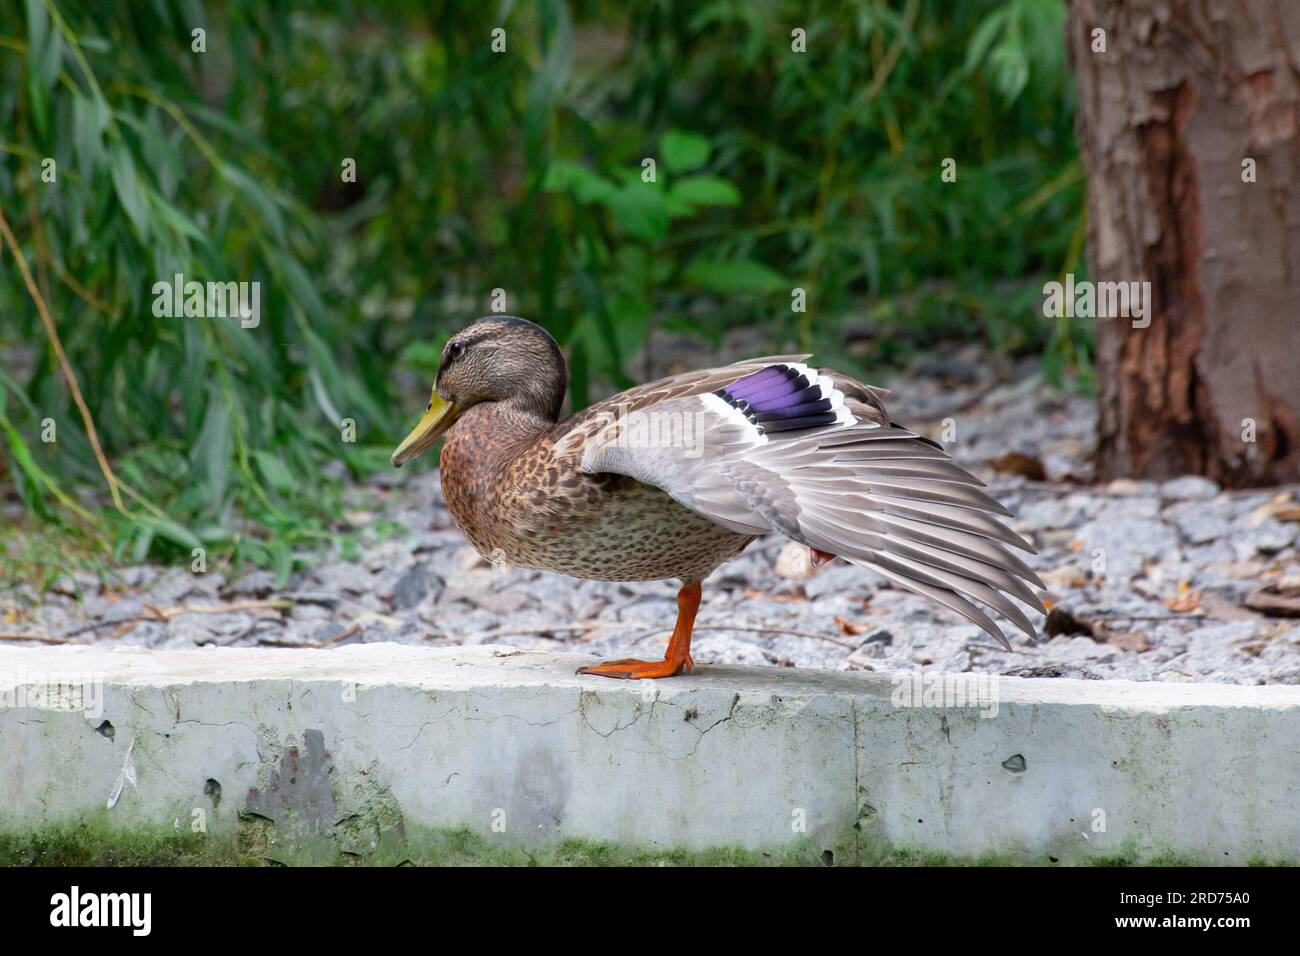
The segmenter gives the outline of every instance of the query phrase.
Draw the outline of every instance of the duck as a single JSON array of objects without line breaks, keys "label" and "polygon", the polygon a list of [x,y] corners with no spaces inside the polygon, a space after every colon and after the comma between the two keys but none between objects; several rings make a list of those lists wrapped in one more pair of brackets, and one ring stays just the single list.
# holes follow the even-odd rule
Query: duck
[{"label": "duck", "polygon": [[953,461],[940,444],[892,422],[883,402],[888,392],[810,363],[811,355],[765,356],[677,374],[621,392],[567,416],[561,414],[568,387],[567,361],[555,338],[541,326],[518,316],[490,315],[474,321],[445,342],[426,412],[390,457],[401,468],[444,438],[439,459],[441,491],[455,525],[481,555],[505,564],[598,581],[677,581],[677,617],[662,660],[621,659],[580,667],[578,674],[623,679],[659,679],[691,673],[691,640],[705,578],[759,537],[776,532],[805,546],[815,567],[838,557],[954,611],[1009,649],[1013,647],[989,612],[995,612],[1033,639],[1037,631],[1016,601],[1044,614],[1044,584],[1016,552],[1034,554],[1034,548],[1003,521],[1012,513],[983,490],[983,483]]}]

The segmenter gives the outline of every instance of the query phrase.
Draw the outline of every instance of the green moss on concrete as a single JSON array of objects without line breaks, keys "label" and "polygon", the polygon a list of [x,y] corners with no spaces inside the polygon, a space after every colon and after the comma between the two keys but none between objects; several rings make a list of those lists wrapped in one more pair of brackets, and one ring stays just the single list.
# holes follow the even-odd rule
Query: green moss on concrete
[{"label": "green moss on concrete", "polygon": [[[920,867],[1021,866],[1025,865],[1025,860],[1007,855],[984,854],[978,857],[963,857],[932,850],[912,849],[893,847],[879,849],[872,853],[864,855],[863,865],[906,867]],[[1045,858],[1042,863],[1047,866],[1051,861]]]},{"label": "green moss on concrete", "polygon": [[[1093,858],[1091,865],[1106,867],[1194,867],[1208,865],[1217,865],[1213,862],[1181,855],[1167,850],[1142,850],[1132,841],[1125,841],[1115,854]],[[1254,858],[1245,863],[1249,866],[1295,865],[1296,864],[1280,860],[1270,861]],[[1228,865],[1238,862],[1225,857],[1223,864]]]},{"label": "green moss on concrete", "polygon": [[444,830],[420,830],[386,846],[381,838],[376,850],[363,861],[370,865],[620,866],[749,866],[774,865],[823,865],[819,851],[801,847],[780,851],[766,852],[730,847],[719,847],[696,850],[677,848],[657,850],[579,839],[565,839],[553,845],[525,846],[508,837],[490,838],[465,828]]},{"label": "green moss on concrete", "polygon": [[253,820],[232,834],[178,833],[168,827],[115,829],[98,821],[46,827],[32,833],[0,834],[0,866],[239,866],[243,865],[496,866],[689,866],[822,865],[813,851],[772,854],[735,848],[715,848],[699,851],[676,849],[657,851],[575,839],[564,840],[550,847],[526,847],[505,839],[493,840],[466,829],[430,830],[403,837],[393,829],[378,835],[366,852],[345,849],[329,837],[285,839],[266,820]]},{"label": "green moss on concrete", "polygon": [[1200,861],[1166,852],[1144,856],[1132,851],[1122,849],[1118,854],[1093,858],[1093,865],[1101,867],[1192,867],[1206,864]]},{"label": "green moss on concrete", "polygon": [[0,833],[0,866],[196,866],[220,864],[230,865],[257,861],[241,859],[234,839],[198,833],[179,833],[167,827],[110,830],[96,822],[45,827],[33,833]]},{"label": "green moss on concrete", "polygon": [[[30,833],[0,833],[0,866],[352,866],[815,866],[852,864],[851,857],[832,857],[813,845],[797,845],[767,852],[731,847],[657,850],[570,838],[548,846],[526,846],[507,836],[489,837],[467,829],[410,829],[401,823],[365,834],[353,830],[344,841],[330,836],[289,837],[263,818],[244,817],[237,831],[214,834],[179,832],[170,827],[114,828],[102,817],[75,824],[47,826]],[[890,847],[862,851],[862,864],[880,866],[1003,866],[1036,864],[1019,857],[993,854],[972,858],[925,850]],[[1201,862],[1170,854],[1144,854],[1128,843],[1113,855],[1082,861],[1099,866],[1194,866]],[[1255,860],[1250,865],[1288,865],[1282,860]],[[1055,865],[1049,857],[1038,865]]]}]

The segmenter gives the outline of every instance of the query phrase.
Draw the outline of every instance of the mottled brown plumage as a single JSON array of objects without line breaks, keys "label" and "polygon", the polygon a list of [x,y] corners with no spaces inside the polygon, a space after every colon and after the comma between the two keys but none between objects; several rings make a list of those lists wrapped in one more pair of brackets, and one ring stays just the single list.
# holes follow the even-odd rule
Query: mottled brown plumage
[{"label": "mottled brown plumage", "polygon": [[738,554],[753,538],[726,530],[681,506],[662,490],[622,475],[585,473],[580,469],[585,443],[576,441],[556,452],[555,444],[574,422],[546,427],[499,402],[474,406],[463,415],[444,441],[440,462],[444,498],[458,527],[481,554],[516,566],[553,571],[585,579],[617,581],[672,579],[700,581],[726,559]]},{"label": "mottled brown plumage", "polygon": [[810,368],[797,356],[760,358],[663,379],[618,394],[559,422],[568,376],[563,356],[548,332],[513,316],[478,320],[448,341],[427,415],[392,457],[399,466],[447,432],[440,463],[444,498],[459,529],[488,559],[590,579],[616,581],[680,579],[679,620],[665,662],[617,661],[584,672],[621,677],[662,677],[690,669],[689,634],[699,598],[699,582],[760,534],[779,529],[826,559],[839,555],[958,611],[1004,642],[1005,638],[974,602],[993,607],[1032,634],[1032,626],[1002,592],[1043,609],[1027,582],[1042,584],[1005,546],[1029,547],[991,516],[1002,507],[976,489],[979,482],[951,462],[938,446],[892,424],[880,400],[885,393],[836,372]]}]

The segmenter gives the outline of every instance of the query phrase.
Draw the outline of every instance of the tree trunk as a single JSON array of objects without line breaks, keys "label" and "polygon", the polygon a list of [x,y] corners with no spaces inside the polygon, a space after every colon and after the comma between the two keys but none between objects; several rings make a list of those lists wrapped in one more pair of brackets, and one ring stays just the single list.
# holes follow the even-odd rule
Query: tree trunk
[{"label": "tree trunk", "polygon": [[[1140,329],[1124,318],[1095,319],[1099,400],[1098,478],[1165,478],[1186,473],[1203,474],[1229,487],[1300,481],[1300,4],[1289,0],[1069,0],[1068,45],[1078,91],[1077,129],[1088,186],[1090,280],[1151,283],[1150,326]],[[1105,52],[1094,52],[1097,28],[1105,30]]]}]

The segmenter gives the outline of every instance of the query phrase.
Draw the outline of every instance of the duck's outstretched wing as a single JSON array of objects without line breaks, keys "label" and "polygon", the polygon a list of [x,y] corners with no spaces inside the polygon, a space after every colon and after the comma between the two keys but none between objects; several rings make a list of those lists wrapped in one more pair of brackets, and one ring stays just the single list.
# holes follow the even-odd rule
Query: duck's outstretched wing
[{"label": "duck's outstretched wing", "polygon": [[707,395],[753,373],[778,364],[799,365],[811,356],[805,354],[762,357],[739,361],[730,365],[690,371],[636,386],[587,407],[553,426],[543,441],[551,443],[553,454],[575,454],[581,459],[586,444],[608,424],[633,413],[663,406],[675,399]]},{"label": "duck's outstretched wing", "polygon": [[611,399],[583,429],[582,468],[591,473],[618,473],[658,487],[686,507],[728,529],[749,535],[778,531],[799,542],[870,569],[903,588],[925,595],[968,618],[1009,648],[1009,642],[980,606],[995,609],[1032,637],[1036,630],[1009,595],[1042,612],[1044,607],[1031,585],[1042,588],[1042,582],[1010,549],[1034,550],[994,516],[1010,513],[981,490],[982,483],[952,461],[939,445],[891,423],[880,399],[884,393],[841,374],[788,360],[757,360],[701,373],[698,385],[679,392],[656,383]]}]

